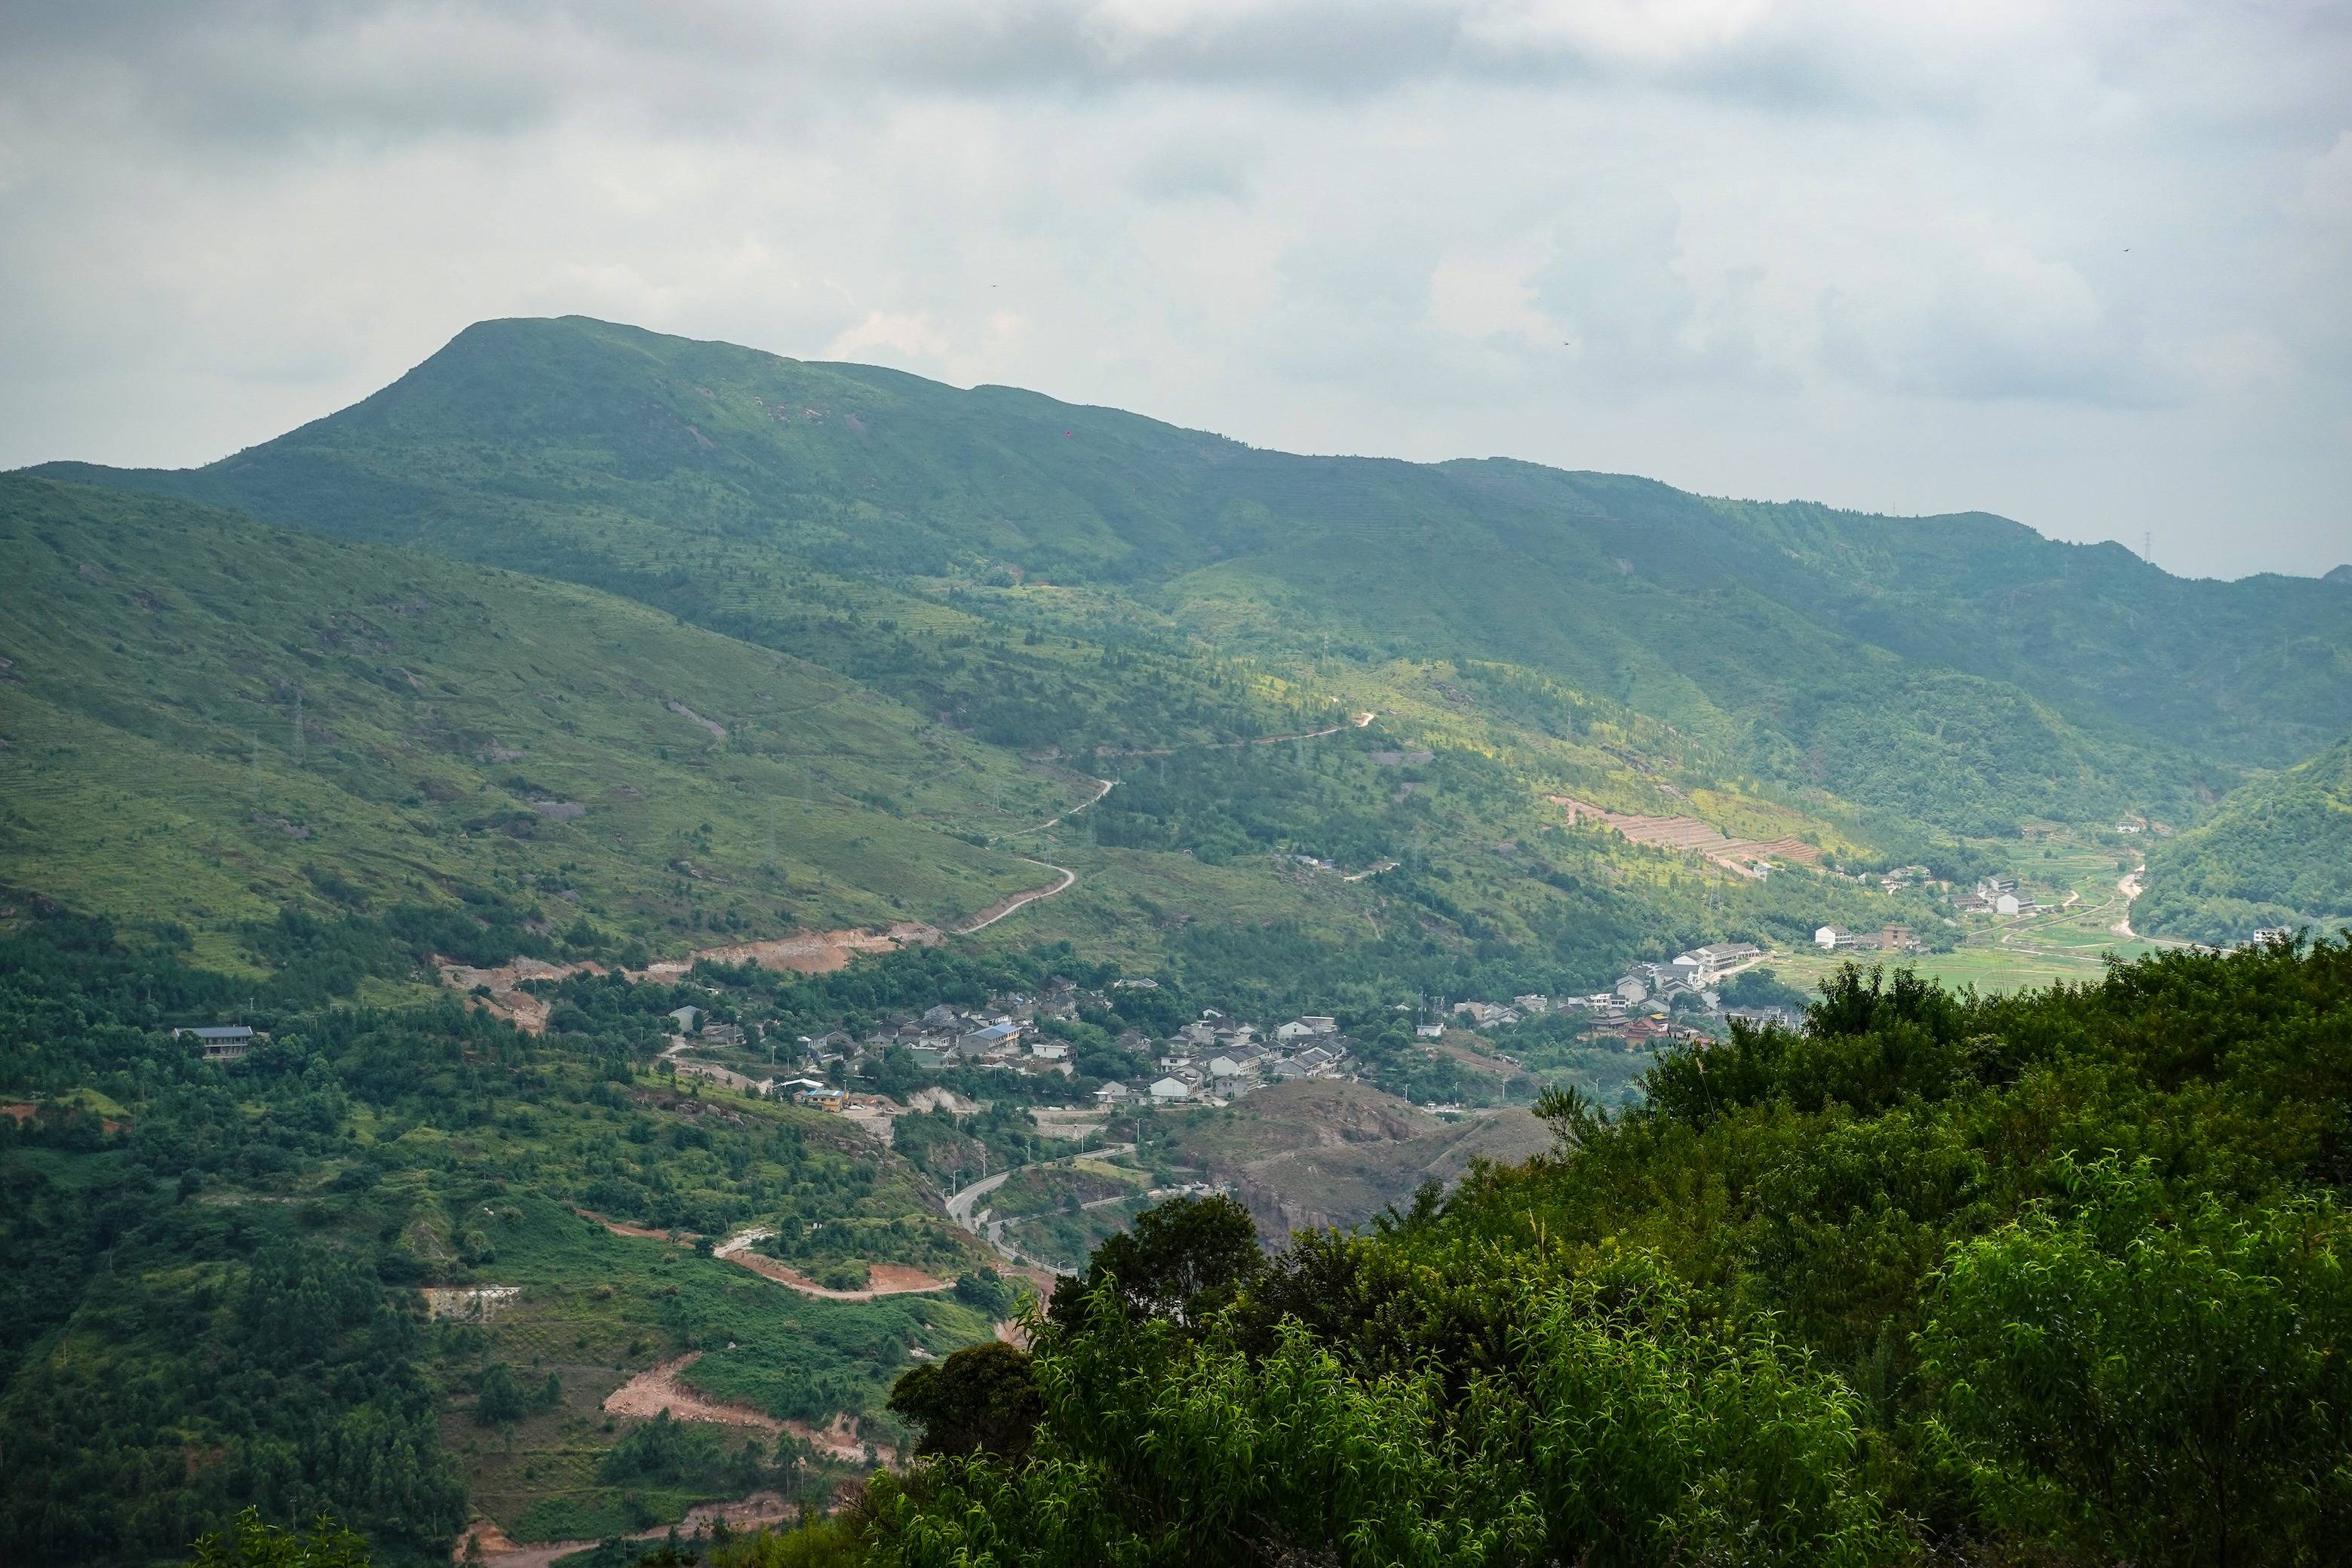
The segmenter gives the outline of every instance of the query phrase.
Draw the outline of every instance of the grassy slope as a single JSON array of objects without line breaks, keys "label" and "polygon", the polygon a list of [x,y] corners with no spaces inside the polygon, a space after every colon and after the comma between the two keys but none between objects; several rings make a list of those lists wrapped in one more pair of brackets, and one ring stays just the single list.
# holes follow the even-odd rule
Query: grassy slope
[{"label": "grassy slope", "polygon": [[[12,564],[12,591],[0,604],[0,734],[6,737],[0,880],[117,915],[166,917],[212,930],[347,883],[349,898],[430,903],[449,884],[577,894],[576,907],[606,929],[677,946],[692,932],[954,916],[1043,879],[1035,866],[948,836],[1037,821],[1070,800],[1068,785],[937,727],[838,674],[673,622],[667,616],[590,591],[279,530],[183,504],[23,479],[0,480],[0,546]],[[727,729],[724,742],[670,702]],[[547,910],[568,923],[573,906],[549,897]]]},{"label": "grassy slope", "polygon": [[2249,783],[2226,800],[2209,821],[2169,840],[2157,840],[2147,850],[2147,891],[2135,910],[2138,925],[2152,932],[2210,942],[2244,940],[2256,928],[2309,923],[2325,930],[2352,921],[2352,739],[2345,740],[2291,769]]},{"label": "grassy slope", "polygon": [[[1081,648],[990,649],[992,676],[1061,710],[1045,728],[1114,740],[1200,727],[1200,704],[1155,713],[1087,651],[1129,639],[1152,644],[1162,702],[1205,678],[1159,642],[1171,625],[1290,672],[1313,646],[1364,656],[1507,659],[1666,719],[1739,766],[1882,809],[1965,825],[2034,813],[2096,815],[2125,800],[2190,803],[2240,764],[2286,762],[2352,719],[2344,674],[2352,610],[2330,586],[2272,578],[2233,584],[2180,582],[2103,549],[2059,546],[1993,517],[1903,519],[1709,502],[1642,481],[1496,462],[1437,465],[1286,456],[1120,413],[991,387],[964,392],[867,367],[815,365],[571,319],[482,323],[399,382],[353,408],[201,471],[105,476],[226,500],[274,517],[602,581],[717,624],[737,616],[809,638],[813,657],[887,674],[944,711],[985,709],[990,688],[957,681],[921,638],[1011,620],[1077,632]],[[1014,574],[1089,588],[1063,601],[950,605],[929,584]]]}]

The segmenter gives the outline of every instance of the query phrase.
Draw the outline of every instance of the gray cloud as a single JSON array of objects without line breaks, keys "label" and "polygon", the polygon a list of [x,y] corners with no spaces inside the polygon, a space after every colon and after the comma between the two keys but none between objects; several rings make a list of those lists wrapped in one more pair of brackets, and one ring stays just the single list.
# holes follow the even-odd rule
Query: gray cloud
[{"label": "gray cloud", "polygon": [[2352,554],[2352,26],[2341,7],[2070,0],[1910,16],[1862,0],[1026,0],[846,5],[531,0],[480,10],[421,0],[247,0],[226,5],[92,4],[0,9],[0,460],[201,461],[365,394],[481,316],[578,310],[803,355],[870,358],[961,382],[996,381],[1139,409],[1266,444],[1429,457],[1492,452],[1650,474],[1694,487],[1913,510],[1988,506],[2068,537],[2157,535],[2158,559],[2183,570],[2321,570]]}]

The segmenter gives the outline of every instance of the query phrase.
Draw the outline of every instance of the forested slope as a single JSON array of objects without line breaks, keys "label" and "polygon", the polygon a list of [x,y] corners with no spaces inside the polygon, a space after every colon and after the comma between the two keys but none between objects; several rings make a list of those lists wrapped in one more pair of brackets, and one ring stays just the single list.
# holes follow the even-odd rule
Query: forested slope
[{"label": "forested slope", "polygon": [[2148,848],[2147,890],[2134,906],[2134,920],[2149,932],[2214,943],[2245,941],[2256,929],[2309,925],[2324,933],[2352,923],[2352,739],[2345,740],[2291,769],[2251,782],[2226,799],[2209,820],[2168,840],[2158,840]]},{"label": "forested slope", "polygon": [[[2224,584],[2168,579],[2116,548],[2060,546],[1994,517],[1902,518],[1708,501],[1645,481],[1496,462],[1432,465],[1273,454],[1132,415],[993,387],[964,392],[871,367],[811,364],[577,319],[484,322],[362,403],[204,469],[165,474],[55,465],[58,474],[195,497],[291,524],[425,548],[593,582],[870,679],[928,710],[1022,747],[1129,747],[1253,724],[1215,663],[1239,657],[1329,689],[1328,662],[1503,660],[1675,725],[1728,772],[1756,772],[1898,817],[1977,831],[2036,814],[2085,820],[2136,803],[2189,811],[2242,766],[2288,764],[2352,723],[2352,602],[2327,584],[2274,578]],[[953,657],[940,641],[973,632],[982,645]]]}]

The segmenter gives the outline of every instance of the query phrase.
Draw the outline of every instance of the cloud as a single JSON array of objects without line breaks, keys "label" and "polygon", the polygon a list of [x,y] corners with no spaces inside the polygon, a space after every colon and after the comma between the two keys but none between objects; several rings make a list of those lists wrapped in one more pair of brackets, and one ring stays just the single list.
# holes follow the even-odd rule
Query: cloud
[{"label": "cloud", "polygon": [[[1927,12],[1851,0],[904,0],[865,5],[598,0],[246,0],[222,6],[94,3],[0,9],[0,464],[69,455],[137,463],[205,460],[366,394],[478,318],[575,310],[799,354],[847,356],[1134,408],[1268,444],[1431,457],[1490,452],[1649,474],[1697,488],[1913,509],[1987,506],[2074,536],[2178,531],[2180,561],[2220,570],[2335,564],[2352,435],[2352,149],[2341,102],[2352,32],[2342,8],[2134,0],[1999,0]],[[2215,536],[2216,497],[2257,521]]]},{"label": "cloud", "polygon": [[1823,303],[1825,363],[1834,370],[1890,391],[1958,398],[2075,401],[2133,406],[2174,402],[2185,391],[2153,356],[2134,324],[2119,319],[2074,267],[2009,245],[1951,259],[1909,288],[1864,299],[1833,291]]}]

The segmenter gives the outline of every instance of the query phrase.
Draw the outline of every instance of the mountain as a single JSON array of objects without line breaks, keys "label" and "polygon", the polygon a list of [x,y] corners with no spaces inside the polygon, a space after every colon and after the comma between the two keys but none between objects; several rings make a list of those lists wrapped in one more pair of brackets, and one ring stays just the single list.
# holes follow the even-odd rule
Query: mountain
[{"label": "mountain", "polygon": [[2065,546],[1980,513],[1914,519],[1708,499],[1639,479],[1490,460],[1433,465],[1272,453],[1124,413],[991,386],[963,392],[875,367],[812,363],[571,317],[479,323],[398,382],[352,407],[199,470],[122,471],[53,464],[38,473],[232,506],[268,520],[575,580],[857,676],[982,737],[1034,750],[1139,747],[1245,731],[1255,722],[1234,664],[1276,676],[1285,703],[1331,691],[1372,706],[1389,665],[1478,662],[1511,668],[1669,724],[1715,779],[1751,777],[1894,823],[1987,832],[2034,815],[2087,821],[2130,805],[2192,815],[2247,768],[2287,765],[2352,725],[2352,602],[2314,580],[2179,580],[2111,546]]},{"label": "mountain", "polygon": [[2147,932],[2218,943],[2247,940],[2256,929],[2309,925],[2325,934],[2352,922],[2352,737],[2290,769],[2250,782],[2225,799],[2207,821],[2168,840],[2154,841],[2147,851],[2146,891],[2133,907],[2135,921]]},{"label": "mountain", "polygon": [[291,904],[379,914],[399,905],[512,912],[499,940],[595,951],[904,919],[947,924],[1052,876],[1038,865],[970,841],[1066,810],[1081,787],[942,728],[837,673],[722,637],[601,591],[283,528],[181,501],[15,477],[0,479],[0,549],[12,569],[0,628],[0,881],[96,913],[174,923],[199,932],[215,958],[236,963],[228,935]]}]

